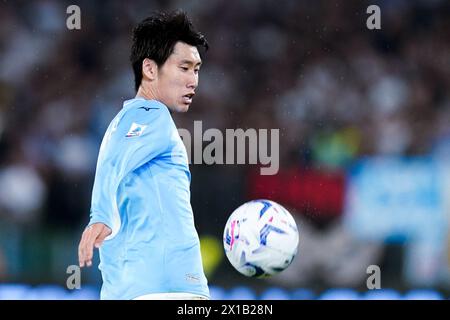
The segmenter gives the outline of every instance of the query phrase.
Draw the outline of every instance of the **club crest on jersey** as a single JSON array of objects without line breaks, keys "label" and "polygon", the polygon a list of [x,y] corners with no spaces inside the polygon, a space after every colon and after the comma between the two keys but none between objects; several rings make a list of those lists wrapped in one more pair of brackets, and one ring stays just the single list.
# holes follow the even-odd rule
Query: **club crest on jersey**
[{"label": "club crest on jersey", "polygon": [[134,137],[142,135],[142,134],[147,126],[148,125],[141,125],[136,123],[132,123],[132,124],[127,134],[126,133],[126,137]]}]

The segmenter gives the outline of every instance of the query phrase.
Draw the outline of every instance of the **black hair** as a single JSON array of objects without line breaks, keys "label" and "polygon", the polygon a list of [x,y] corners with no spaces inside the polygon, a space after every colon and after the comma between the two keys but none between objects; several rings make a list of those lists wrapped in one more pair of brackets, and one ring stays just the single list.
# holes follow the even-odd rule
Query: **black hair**
[{"label": "black hair", "polygon": [[145,19],[136,26],[133,30],[131,54],[130,58],[135,78],[135,89],[137,92],[142,80],[142,63],[145,58],[153,60],[159,67],[162,66],[173,52],[175,44],[180,41],[198,48],[204,47],[205,51],[208,49],[208,42],[202,34],[196,31],[186,13],[182,11],[177,11],[170,13],[155,13]]}]

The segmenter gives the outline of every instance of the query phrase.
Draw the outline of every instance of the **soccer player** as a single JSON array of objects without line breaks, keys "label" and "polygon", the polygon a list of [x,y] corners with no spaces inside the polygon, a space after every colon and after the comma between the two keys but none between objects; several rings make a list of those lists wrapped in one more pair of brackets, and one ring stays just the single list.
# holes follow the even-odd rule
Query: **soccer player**
[{"label": "soccer player", "polygon": [[157,13],[142,21],[133,31],[133,42],[131,52],[131,61],[135,77],[136,98],[124,102],[123,107],[109,125],[100,147],[92,196],[90,221],[82,235],[79,247],[79,267],[91,266],[94,247],[99,248],[101,270],[103,282],[100,299],[209,299],[209,292],[202,265],[198,235],[194,225],[193,214],[190,202],[190,174],[186,150],[169,111],[186,112],[189,108],[198,85],[199,70],[202,63],[198,49],[202,47],[207,50],[208,44],[204,36],[195,30],[184,12],[177,12],[169,14]]}]

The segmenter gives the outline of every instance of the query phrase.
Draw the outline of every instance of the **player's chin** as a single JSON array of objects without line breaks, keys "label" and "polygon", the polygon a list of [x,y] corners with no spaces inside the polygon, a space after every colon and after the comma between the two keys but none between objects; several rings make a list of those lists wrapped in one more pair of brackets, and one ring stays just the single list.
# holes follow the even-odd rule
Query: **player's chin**
[{"label": "player's chin", "polygon": [[176,107],[176,111],[181,113],[186,112],[189,110],[190,104],[186,103],[179,103]]}]

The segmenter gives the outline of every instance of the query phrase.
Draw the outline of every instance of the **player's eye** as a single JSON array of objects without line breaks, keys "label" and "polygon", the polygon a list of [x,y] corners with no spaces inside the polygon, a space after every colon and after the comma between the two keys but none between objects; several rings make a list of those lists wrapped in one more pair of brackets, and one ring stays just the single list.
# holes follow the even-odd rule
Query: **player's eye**
[{"label": "player's eye", "polygon": [[183,71],[187,71],[190,69],[187,67],[182,67],[184,66],[180,67]]},{"label": "player's eye", "polygon": [[198,74],[199,70],[200,69],[194,69],[195,74]]}]

